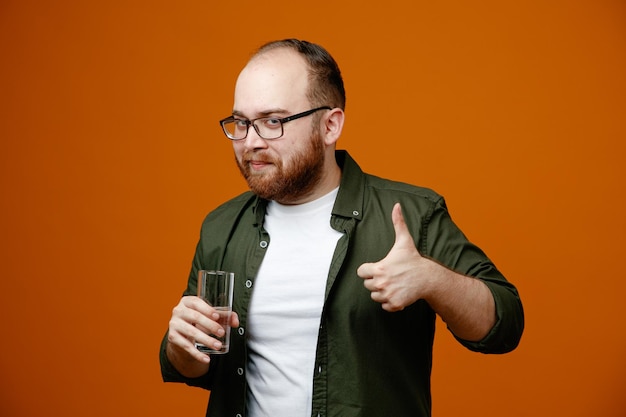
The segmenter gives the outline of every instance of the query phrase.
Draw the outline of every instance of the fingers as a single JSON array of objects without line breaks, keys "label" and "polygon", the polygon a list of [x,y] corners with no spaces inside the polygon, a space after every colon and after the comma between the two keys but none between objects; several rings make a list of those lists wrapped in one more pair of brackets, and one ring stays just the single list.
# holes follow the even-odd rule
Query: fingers
[{"label": "fingers", "polygon": [[192,338],[190,341],[190,336],[186,336],[185,333],[180,332],[174,327],[172,322],[170,322],[170,328],[168,334],[168,355],[171,358],[170,352],[175,352],[175,357],[181,357],[181,355],[185,355],[185,362],[187,362],[189,357],[193,358],[196,361],[208,364],[210,360],[209,356],[201,352],[196,348]]},{"label": "fingers", "polygon": [[[206,361],[207,356],[196,349],[194,343],[197,342],[218,350],[221,348],[221,342],[209,335],[214,335],[220,337],[224,335],[225,330],[217,321],[220,315],[210,306],[205,302],[199,298],[194,296],[186,296],[181,299],[179,303],[173,310],[169,328],[169,342],[188,352],[191,355],[199,360]],[[231,314],[231,326],[233,322],[238,326],[239,321],[236,314]]]},{"label": "fingers", "polygon": [[239,327],[239,321],[238,316],[236,312],[232,312],[231,314],[230,321],[230,327],[236,328]]},{"label": "fingers", "polygon": [[357,275],[361,278],[365,279],[369,279],[373,277],[376,265],[375,263],[365,263],[363,264],[357,268]]},{"label": "fingers", "polygon": [[394,294],[396,288],[390,282],[390,281],[384,278],[375,278],[373,279],[365,279],[364,284],[365,288],[370,291],[370,296],[372,300],[380,304],[384,310],[392,312],[404,309],[405,305],[402,304],[403,299]]}]

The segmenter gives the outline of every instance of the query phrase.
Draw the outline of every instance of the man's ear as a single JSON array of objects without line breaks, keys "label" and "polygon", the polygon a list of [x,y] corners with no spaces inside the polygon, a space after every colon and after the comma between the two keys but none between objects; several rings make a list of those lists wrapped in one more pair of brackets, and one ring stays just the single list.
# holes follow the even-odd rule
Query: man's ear
[{"label": "man's ear", "polygon": [[323,126],[322,126],[325,144],[330,145],[334,144],[339,138],[341,134],[343,127],[345,116],[345,114],[343,110],[339,108],[333,108],[322,118]]}]

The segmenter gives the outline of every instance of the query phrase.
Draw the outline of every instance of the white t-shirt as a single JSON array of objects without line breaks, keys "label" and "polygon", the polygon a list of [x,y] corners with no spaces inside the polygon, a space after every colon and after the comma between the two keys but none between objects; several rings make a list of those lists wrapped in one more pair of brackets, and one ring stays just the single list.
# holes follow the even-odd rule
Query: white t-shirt
[{"label": "white t-shirt", "polygon": [[311,413],[312,389],[314,366],[318,333],[327,279],[333,254],[338,240],[343,235],[330,227],[331,213],[338,189],[312,202],[288,207],[271,201],[268,205],[264,225],[270,236],[270,243],[254,285],[248,316],[247,340],[249,355],[247,367],[248,399],[248,409],[250,417],[309,417]]}]

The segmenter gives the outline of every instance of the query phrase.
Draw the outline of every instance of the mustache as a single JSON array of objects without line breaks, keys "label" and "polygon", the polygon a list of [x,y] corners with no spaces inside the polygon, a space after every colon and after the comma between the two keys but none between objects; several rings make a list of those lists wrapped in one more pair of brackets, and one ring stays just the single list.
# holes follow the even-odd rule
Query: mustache
[{"label": "mustache", "polygon": [[253,161],[258,162],[271,163],[275,163],[276,159],[264,152],[252,151],[246,151],[242,156],[242,163],[248,163]]}]

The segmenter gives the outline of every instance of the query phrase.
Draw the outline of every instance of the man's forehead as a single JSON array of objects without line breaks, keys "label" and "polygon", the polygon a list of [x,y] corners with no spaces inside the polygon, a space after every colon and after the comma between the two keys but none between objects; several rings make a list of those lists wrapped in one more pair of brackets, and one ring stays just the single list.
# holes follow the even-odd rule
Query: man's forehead
[{"label": "man's forehead", "polygon": [[300,80],[306,80],[308,76],[307,66],[305,60],[296,52],[284,48],[265,52],[252,58],[244,68],[240,74],[239,79],[253,78],[257,81],[263,81],[270,82],[274,81],[281,82],[294,82]]},{"label": "man's forehead", "polygon": [[294,51],[282,49],[265,52],[253,58],[240,73],[235,89],[235,102],[234,109],[239,112],[244,113],[254,112],[254,115],[274,109],[291,109],[307,102],[308,75],[305,61]]}]

